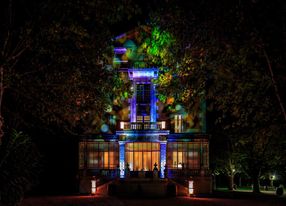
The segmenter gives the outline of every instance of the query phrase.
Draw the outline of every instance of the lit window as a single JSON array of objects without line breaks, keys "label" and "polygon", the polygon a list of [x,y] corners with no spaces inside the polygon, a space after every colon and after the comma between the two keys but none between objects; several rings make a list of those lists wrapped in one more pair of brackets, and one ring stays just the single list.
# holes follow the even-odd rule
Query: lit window
[{"label": "lit window", "polygon": [[88,142],[87,145],[87,168],[111,169],[115,169],[119,163],[118,160],[118,143],[114,142]]},{"label": "lit window", "polygon": [[174,120],[175,118],[174,125],[175,123],[174,127],[175,125],[175,131],[173,132],[177,133],[181,133],[183,129],[182,126],[183,128],[182,119],[182,115],[175,115]]},{"label": "lit window", "polygon": [[160,169],[160,143],[142,142],[138,143],[136,142],[134,143],[126,143],[125,148],[125,159],[128,164],[129,164],[129,168],[134,171],[142,171],[140,170],[147,171],[152,171],[155,163],[157,164],[157,168]]},{"label": "lit window", "polygon": [[120,122],[120,129],[124,129],[124,122]]},{"label": "lit window", "polygon": [[166,122],[164,121],[162,121],[162,125],[161,128],[164,129],[166,128]]},{"label": "lit window", "polygon": [[208,144],[206,143],[192,142],[185,143],[187,142],[175,142],[173,143],[168,143],[167,146],[167,164],[168,168],[175,169],[193,169],[208,168]]},{"label": "lit window", "polygon": [[143,122],[143,116],[137,116],[137,122]]}]

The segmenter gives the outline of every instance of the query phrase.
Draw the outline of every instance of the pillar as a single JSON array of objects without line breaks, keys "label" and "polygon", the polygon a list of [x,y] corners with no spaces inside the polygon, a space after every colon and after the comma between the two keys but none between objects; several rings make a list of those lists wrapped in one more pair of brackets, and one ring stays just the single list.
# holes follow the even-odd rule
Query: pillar
[{"label": "pillar", "polygon": [[124,176],[125,160],[125,142],[119,142],[119,160],[120,174],[120,178],[123,178]]},{"label": "pillar", "polygon": [[166,144],[168,143],[164,142],[160,142],[160,157],[161,161],[160,165],[161,177],[164,178],[164,173],[166,162]]},{"label": "pillar", "polygon": [[155,83],[154,85],[151,81],[150,86],[151,93],[150,95],[151,99],[150,106],[150,121],[152,122],[156,122],[157,120],[157,107],[156,102],[157,104],[156,92],[156,88]]}]

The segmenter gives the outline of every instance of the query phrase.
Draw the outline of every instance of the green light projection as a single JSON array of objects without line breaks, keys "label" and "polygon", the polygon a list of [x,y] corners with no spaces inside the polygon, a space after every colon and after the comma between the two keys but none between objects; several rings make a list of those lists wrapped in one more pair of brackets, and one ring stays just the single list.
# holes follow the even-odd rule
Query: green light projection
[{"label": "green light projection", "polygon": [[[167,90],[174,87],[174,85],[179,85],[178,81],[180,81],[180,65],[174,57],[175,56],[174,45],[176,42],[172,35],[168,32],[156,27],[141,26],[115,38],[114,45],[114,52],[115,54],[113,62],[113,67],[118,69],[125,68],[144,68],[157,67],[161,70],[158,78],[154,83],[158,85],[157,89],[158,93],[157,97],[158,99],[158,115],[163,119],[173,119],[175,114],[180,114],[186,123],[185,132],[198,132],[204,130],[205,122],[202,117],[204,113],[199,107],[195,107],[193,112],[186,112],[182,103],[188,100],[193,91],[186,91],[182,88],[185,91],[182,96],[173,96],[173,92],[162,92],[163,90]],[[128,105],[127,101],[132,95],[131,87],[126,87],[126,90],[119,93],[117,98],[114,100],[115,106],[122,108],[111,113],[113,114],[117,113],[120,119],[124,120],[128,119],[128,109],[126,109]],[[123,82],[128,83],[128,77],[123,75],[122,76]]]},{"label": "green light projection", "polygon": [[121,68],[126,66],[138,68],[149,67],[166,67],[170,58],[168,58],[171,48],[175,41],[171,34],[166,31],[162,31],[159,27],[155,27],[151,28],[146,26],[141,26],[130,32],[124,34],[117,37],[115,42],[116,48],[115,47],[114,67]]}]

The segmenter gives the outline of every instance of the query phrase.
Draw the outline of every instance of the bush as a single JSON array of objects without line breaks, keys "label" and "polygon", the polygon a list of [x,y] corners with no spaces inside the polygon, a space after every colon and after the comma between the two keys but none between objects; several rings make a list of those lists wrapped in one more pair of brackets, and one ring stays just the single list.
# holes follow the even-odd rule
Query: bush
[{"label": "bush", "polygon": [[2,144],[0,146],[0,205],[5,205],[9,206],[15,205],[21,201],[25,193],[34,185],[39,174],[39,164],[40,156],[37,149],[28,136],[14,130],[10,136],[4,136]]},{"label": "bush", "polygon": [[282,186],[281,186],[277,188],[276,191],[276,195],[278,196],[282,196],[284,192],[284,190]]}]

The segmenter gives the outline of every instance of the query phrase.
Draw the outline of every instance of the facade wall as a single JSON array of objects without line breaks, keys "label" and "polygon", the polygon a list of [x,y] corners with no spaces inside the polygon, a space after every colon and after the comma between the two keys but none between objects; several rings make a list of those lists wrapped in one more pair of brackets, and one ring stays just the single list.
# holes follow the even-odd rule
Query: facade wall
[{"label": "facade wall", "polygon": [[84,169],[101,171],[106,170],[115,170],[120,169],[122,173],[128,163],[130,171],[151,171],[154,169],[154,165],[157,164],[157,168],[163,172],[164,172],[165,168],[175,173],[174,170],[191,170],[198,171],[202,169],[207,170],[209,166],[209,162],[208,157],[209,153],[207,140],[203,139],[198,139],[188,142],[179,141],[175,142],[152,142],[138,141],[132,142],[128,141],[120,146],[118,141],[107,142],[86,140],[79,143],[79,169]]}]

